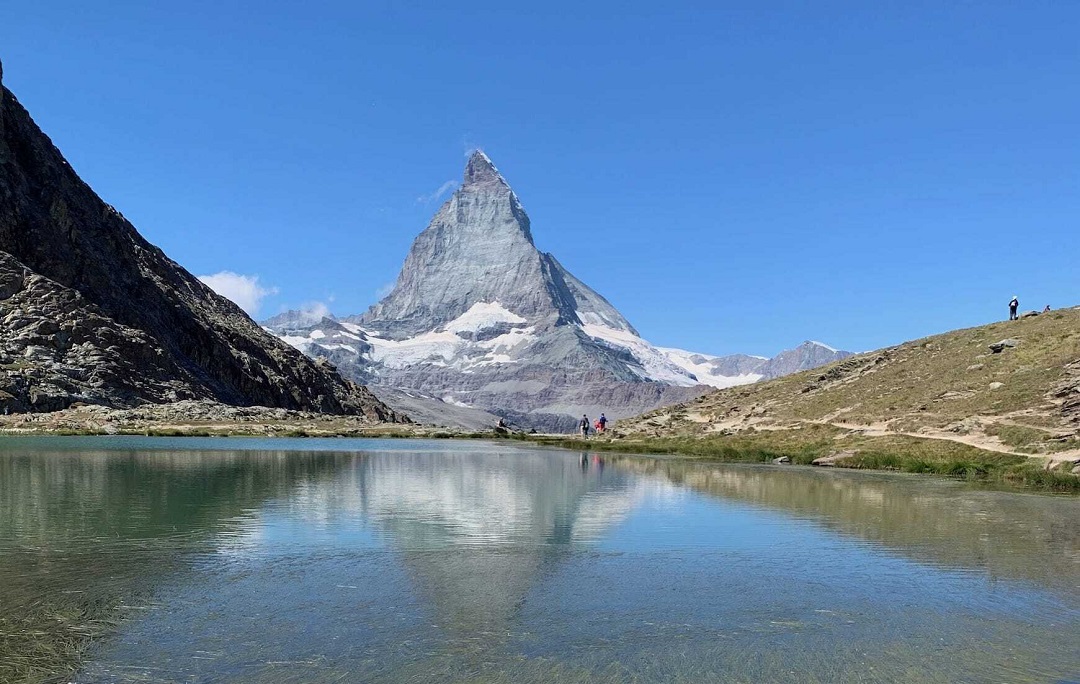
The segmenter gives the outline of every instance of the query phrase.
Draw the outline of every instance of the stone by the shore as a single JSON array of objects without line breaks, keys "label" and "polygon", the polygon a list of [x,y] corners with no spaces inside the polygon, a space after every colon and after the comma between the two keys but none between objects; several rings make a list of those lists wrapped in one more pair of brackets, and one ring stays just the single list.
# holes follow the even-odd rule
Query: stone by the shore
[{"label": "stone by the shore", "polygon": [[835,467],[838,461],[855,456],[856,452],[852,450],[843,450],[845,451],[835,452],[827,456],[817,458],[812,461],[811,465],[825,467]]}]

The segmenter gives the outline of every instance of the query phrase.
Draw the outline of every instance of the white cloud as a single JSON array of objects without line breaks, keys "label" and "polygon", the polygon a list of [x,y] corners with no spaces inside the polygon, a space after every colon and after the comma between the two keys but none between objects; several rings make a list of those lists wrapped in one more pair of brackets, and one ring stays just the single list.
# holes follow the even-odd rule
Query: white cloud
[{"label": "white cloud", "polygon": [[313,323],[320,321],[324,318],[331,316],[331,311],[326,303],[315,301],[306,303],[301,307],[300,311],[305,320],[309,320]]},{"label": "white cloud", "polygon": [[426,204],[438,200],[448,192],[454,189],[459,182],[455,180],[448,180],[438,187],[439,188],[432,193],[418,197],[417,202],[422,204]]},{"label": "white cloud", "polygon": [[258,312],[263,299],[278,292],[277,287],[264,287],[259,284],[259,276],[255,275],[251,276],[238,274],[230,271],[222,271],[215,274],[198,276],[199,279],[217,293],[232,301],[251,316],[255,316]]}]

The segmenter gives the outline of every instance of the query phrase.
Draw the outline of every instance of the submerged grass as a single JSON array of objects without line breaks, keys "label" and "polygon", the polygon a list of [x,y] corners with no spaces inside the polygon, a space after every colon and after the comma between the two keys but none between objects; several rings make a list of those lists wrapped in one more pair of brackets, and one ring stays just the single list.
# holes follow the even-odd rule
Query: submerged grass
[{"label": "submerged grass", "polygon": [[3,610],[0,614],[0,681],[13,684],[70,681],[82,657],[95,642],[111,633],[124,618],[125,609],[145,603],[146,594],[139,589],[138,563],[114,563],[106,555],[81,558],[76,563],[71,556],[45,553],[24,555],[22,563],[0,566],[0,578],[5,582]]}]

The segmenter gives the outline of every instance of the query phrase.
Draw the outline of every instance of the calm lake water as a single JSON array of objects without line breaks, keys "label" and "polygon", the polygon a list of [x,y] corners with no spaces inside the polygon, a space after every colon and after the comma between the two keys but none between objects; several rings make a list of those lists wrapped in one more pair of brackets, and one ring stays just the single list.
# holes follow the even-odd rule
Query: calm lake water
[{"label": "calm lake water", "polygon": [[47,680],[41,661],[60,673],[74,647],[86,647],[79,671],[61,681],[95,682],[1080,682],[1080,499],[978,490],[941,479],[786,467],[698,464],[667,460],[613,458],[498,443],[388,440],[65,438],[0,440],[0,680]]}]

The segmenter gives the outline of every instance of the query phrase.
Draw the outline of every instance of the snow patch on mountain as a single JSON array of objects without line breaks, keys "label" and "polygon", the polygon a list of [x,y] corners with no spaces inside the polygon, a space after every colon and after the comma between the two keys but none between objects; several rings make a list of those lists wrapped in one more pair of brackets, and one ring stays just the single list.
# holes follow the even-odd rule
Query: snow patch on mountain
[{"label": "snow patch on mountain", "polygon": [[474,304],[464,313],[443,326],[445,330],[455,332],[477,332],[503,324],[525,324],[526,319],[508,310],[495,300],[494,302],[478,302]]},{"label": "snow patch on mountain", "polygon": [[811,340],[808,343],[822,348],[830,352],[835,353],[840,353],[840,350],[818,341]]},{"label": "snow patch on mountain", "polygon": [[[636,372],[644,379],[687,387],[699,384],[698,379],[692,374],[676,364],[653,345],[627,330],[621,330],[593,322],[586,322],[581,325],[581,329],[592,338],[628,351],[640,365],[640,370],[631,366],[630,370]],[[604,320],[601,315],[589,313],[578,315],[583,316],[589,321]]]},{"label": "snow patch on mountain", "polygon": [[[658,347],[657,351],[665,355],[670,361],[695,377],[699,383],[718,388],[724,388],[754,383],[762,378],[762,374],[752,373],[744,373],[732,376],[719,374],[714,362],[722,359],[722,357],[697,353],[675,348]],[[763,362],[768,360],[764,357],[752,357],[759,359]]]},{"label": "snow patch on mountain", "polygon": [[293,347],[304,354],[309,354],[310,349],[313,341],[309,336],[285,335],[280,335],[279,338],[287,344]]},{"label": "snow patch on mountain", "polygon": [[[318,351],[345,351],[385,368],[399,369],[420,363],[426,363],[467,373],[479,367],[517,362],[512,353],[536,339],[534,326],[524,326],[526,319],[510,311],[497,302],[479,302],[470,307],[466,312],[437,329],[400,340],[389,339],[353,323],[326,320],[318,327],[301,336],[297,330],[280,336],[282,340],[308,355]],[[486,331],[497,333],[486,339],[475,339],[476,334]],[[330,326],[330,334],[324,328]]]},{"label": "snow patch on mountain", "polygon": [[616,332],[625,332],[626,328],[618,321],[597,311],[583,311],[579,310],[575,312],[578,318],[584,326],[601,326],[612,330]]}]

